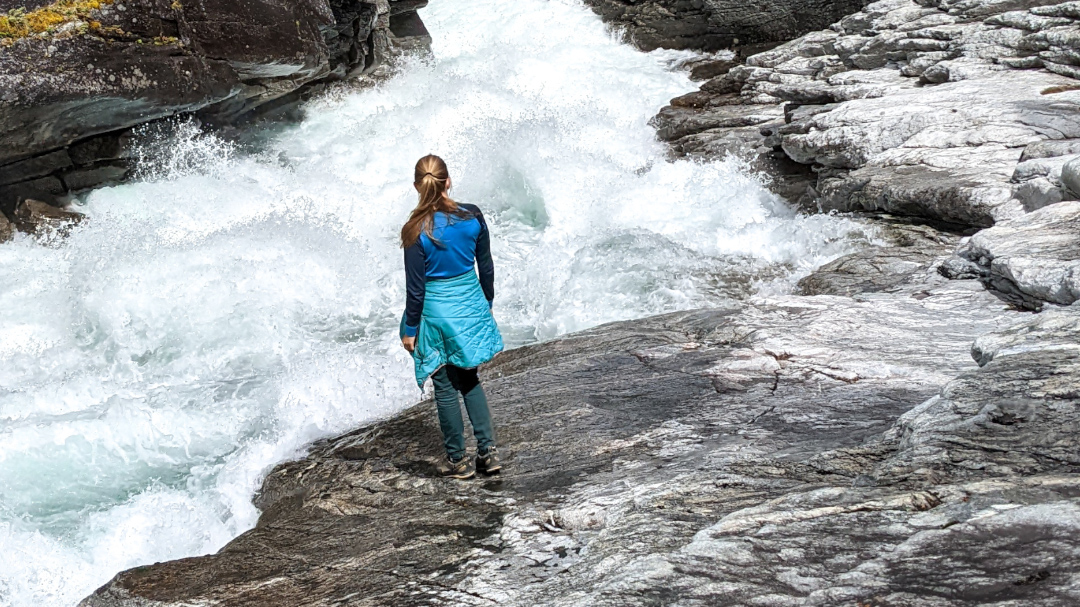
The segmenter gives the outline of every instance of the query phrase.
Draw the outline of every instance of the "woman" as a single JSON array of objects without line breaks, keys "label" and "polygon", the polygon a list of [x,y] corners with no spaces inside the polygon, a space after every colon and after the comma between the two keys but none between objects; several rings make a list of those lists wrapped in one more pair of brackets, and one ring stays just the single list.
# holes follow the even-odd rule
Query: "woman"
[{"label": "woman", "polygon": [[[451,182],[446,165],[440,157],[430,155],[420,159],[415,168],[414,185],[419,194],[419,202],[401,232],[401,243],[404,250],[407,295],[406,310],[401,323],[400,335],[403,347],[413,355],[417,383],[422,388],[428,377],[432,378],[448,464],[445,476],[461,479],[471,478],[477,470],[491,475],[501,470],[490,413],[484,392],[477,375],[477,367],[493,358],[503,347],[502,339],[491,312],[494,295],[494,267],[490,252],[490,238],[484,217],[477,206],[457,203],[448,196]],[[463,397],[477,442],[477,455],[474,467],[467,456],[458,393]]]}]

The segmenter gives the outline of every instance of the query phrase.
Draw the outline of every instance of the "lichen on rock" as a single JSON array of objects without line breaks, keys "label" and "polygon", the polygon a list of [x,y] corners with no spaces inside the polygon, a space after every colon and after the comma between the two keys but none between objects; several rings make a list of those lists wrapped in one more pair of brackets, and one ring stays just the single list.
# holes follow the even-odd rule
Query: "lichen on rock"
[{"label": "lichen on rock", "polygon": [[30,37],[46,37],[69,32],[85,33],[102,29],[97,12],[104,6],[113,4],[114,0],[59,0],[46,6],[28,11],[22,8],[10,10],[6,15],[0,15],[0,45],[9,46],[17,40]]}]

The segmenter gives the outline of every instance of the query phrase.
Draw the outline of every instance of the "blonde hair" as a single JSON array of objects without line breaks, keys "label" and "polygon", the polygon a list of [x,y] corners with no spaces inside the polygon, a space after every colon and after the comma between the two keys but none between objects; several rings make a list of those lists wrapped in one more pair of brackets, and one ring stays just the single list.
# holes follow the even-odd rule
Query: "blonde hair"
[{"label": "blonde hair", "polygon": [[458,214],[459,210],[457,203],[446,195],[449,176],[446,164],[439,156],[427,155],[417,162],[414,174],[414,183],[419,193],[419,201],[401,231],[401,246],[406,248],[416,243],[423,232],[434,240],[432,233],[434,222],[434,215],[437,211]]}]

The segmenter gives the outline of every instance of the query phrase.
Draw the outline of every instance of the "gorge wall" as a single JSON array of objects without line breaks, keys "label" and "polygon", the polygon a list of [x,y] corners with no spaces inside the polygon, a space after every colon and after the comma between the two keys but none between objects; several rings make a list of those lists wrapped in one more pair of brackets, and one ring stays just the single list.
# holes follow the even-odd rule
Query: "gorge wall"
[{"label": "gorge wall", "polygon": [[0,211],[11,217],[18,203],[27,198],[59,203],[65,195],[124,178],[130,169],[131,128],[167,117],[188,114],[214,126],[231,125],[289,107],[327,84],[377,70],[393,53],[428,44],[427,33],[416,12],[426,0],[307,0],[300,2],[258,0],[241,5],[222,1],[110,0],[87,2],[26,3],[20,0],[3,0],[0,11],[9,11],[0,23],[0,175]]}]

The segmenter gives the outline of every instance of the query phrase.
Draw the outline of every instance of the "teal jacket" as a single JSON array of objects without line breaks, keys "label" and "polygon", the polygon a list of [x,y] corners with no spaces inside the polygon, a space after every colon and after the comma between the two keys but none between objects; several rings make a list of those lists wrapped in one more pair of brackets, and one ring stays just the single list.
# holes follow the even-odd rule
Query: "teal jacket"
[{"label": "teal jacket", "polygon": [[[421,389],[428,378],[446,364],[469,370],[490,360],[505,347],[491,308],[491,301],[494,295],[493,270],[490,254],[487,227],[478,208],[462,204],[464,212],[461,217],[450,217],[438,212],[432,239],[424,235],[421,241],[406,250],[406,263],[408,302],[399,327],[400,337],[415,336],[417,341],[413,354],[416,382]],[[421,251],[424,274],[420,275],[416,260],[410,258],[410,249],[414,259]],[[485,279],[482,283],[473,267],[478,261]]]}]

